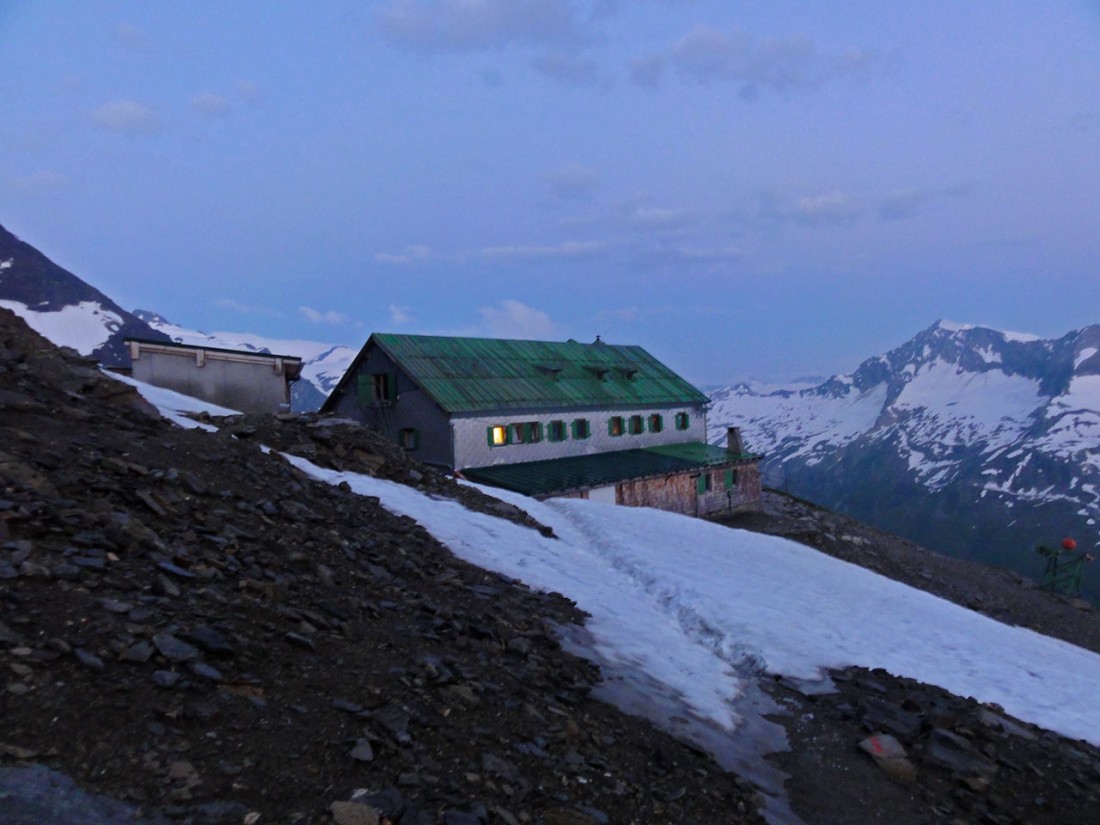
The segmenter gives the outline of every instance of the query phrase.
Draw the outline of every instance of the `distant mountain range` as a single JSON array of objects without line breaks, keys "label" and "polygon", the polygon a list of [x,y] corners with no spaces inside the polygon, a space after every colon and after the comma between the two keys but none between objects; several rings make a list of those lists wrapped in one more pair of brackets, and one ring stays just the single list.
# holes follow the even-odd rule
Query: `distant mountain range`
[{"label": "distant mountain range", "polygon": [[129,356],[123,341],[129,338],[203,345],[232,349],[297,356],[303,359],[302,378],[292,385],[292,409],[299,411],[316,411],[358,351],[348,347],[310,341],[269,339],[248,333],[217,332],[209,334],[177,326],[156,313],[142,310],[127,312],[108,297],[0,226],[0,305],[23,317],[32,328],[58,345],[68,346],[109,366],[128,366]]},{"label": "distant mountain range", "polygon": [[[1043,561],[1034,551],[1036,543],[1057,544],[1065,534],[1075,537],[1083,548],[1096,548],[1100,510],[1100,325],[1093,325],[1053,340],[940,321],[889,353],[865,360],[852,375],[836,376],[810,388],[763,391],[741,384],[713,391],[709,420],[713,433],[724,433],[725,426],[740,425],[750,448],[767,454],[763,467],[768,483],[948,554],[1008,566],[1037,578]],[[1091,596],[1100,596],[1100,565],[1084,573]]]}]

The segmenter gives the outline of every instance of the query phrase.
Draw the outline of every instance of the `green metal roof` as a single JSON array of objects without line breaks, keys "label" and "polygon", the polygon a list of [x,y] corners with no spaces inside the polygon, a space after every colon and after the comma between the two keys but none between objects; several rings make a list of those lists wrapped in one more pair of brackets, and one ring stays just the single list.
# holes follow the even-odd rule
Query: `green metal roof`
[{"label": "green metal roof", "polygon": [[707,403],[707,397],[640,347],[601,343],[557,342],[374,333],[365,348],[375,344],[391,357],[420,388],[447,413],[458,413],[503,410],[622,406],[687,405]]},{"label": "green metal roof", "polygon": [[760,459],[756,454],[731,454],[722,448],[698,442],[648,447],[556,459],[462,469],[462,475],[469,480],[529,495],[544,495],[620,482],[637,478],[685,472],[706,467]]}]

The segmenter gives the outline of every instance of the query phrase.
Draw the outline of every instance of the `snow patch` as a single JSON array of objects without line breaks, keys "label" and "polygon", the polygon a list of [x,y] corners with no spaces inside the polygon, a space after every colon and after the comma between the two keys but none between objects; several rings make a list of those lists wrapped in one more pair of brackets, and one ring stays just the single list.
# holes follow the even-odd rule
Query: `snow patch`
[{"label": "snow patch", "polygon": [[117,314],[104,308],[96,302],[88,301],[63,307],[56,311],[36,311],[19,302],[8,300],[0,300],[0,306],[11,310],[23,318],[30,327],[56,345],[70,347],[83,355],[89,355],[108,340],[122,325],[122,318]]},{"label": "snow patch", "polygon": [[683,698],[688,707],[730,731],[740,724],[746,685],[762,672],[809,680],[821,679],[826,669],[856,665],[880,668],[1003,707],[1008,713],[1070,737],[1100,744],[1100,704],[1079,702],[1100,679],[1100,656],[1025,629],[1010,627],[936,597],[784,539],[732,529],[667,512],[562,499],[542,502],[494,490],[486,492],[514,503],[554,529],[556,540],[510,522],[465,510],[455,502],[435,500],[406,486],[357,474],[329,471],[288,455],[290,461],[313,477],[335,484],[345,481],[359,494],[377,496],[387,509],[414,518],[459,556],[547,591],[560,591],[592,615],[587,625],[603,657],[639,668]]},{"label": "snow patch", "polygon": [[184,429],[200,428],[210,432],[215,432],[217,428],[188,417],[184,414],[204,412],[214,416],[225,416],[242,415],[239,411],[225,408],[204,400],[195,398],[169,389],[157,387],[117,373],[101,370],[103,375],[136,388],[143,398],[157,408],[161,415]]}]

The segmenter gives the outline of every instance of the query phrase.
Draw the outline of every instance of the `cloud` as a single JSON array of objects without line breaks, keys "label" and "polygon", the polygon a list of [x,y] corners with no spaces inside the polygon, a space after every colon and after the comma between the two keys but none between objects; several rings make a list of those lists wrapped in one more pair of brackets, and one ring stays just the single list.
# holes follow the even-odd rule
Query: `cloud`
[{"label": "cloud", "polygon": [[413,320],[408,306],[392,304],[392,302],[388,308],[390,319],[394,324],[399,325],[407,324]]},{"label": "cloud", "polygon": [[45,170],[10,179],[8,185],[11,189],[31,195],[38,195],[64,187],[68,184],[68,179],[62,174],[52,170]]},{"label": "cloud", "polygon": [[262,100],[263,96],[261,87],[250,81],[243,80],[236,83],[236,90],[241,99],[245,102],[251,105],[258,105]]},{"label": "cloud", "polygon": [[699,215],[691,210],[680,208],[668,208],[638,207],[627,213],[626,222],[632,227],[645,230],[666,230],[679,228],[695,223],[699,220]]},{"label": "cloud", "polygon": [[124,22],[117,25],[112,32],[113,37],[118,43],[127,48],[136,51],[145,51],[149,49],[149,42],[145,32],[129,23]]},{"label": "cloud", "polygon": [[774,192],[764,192],[759,195],[759,212],[761,217],[778,222],[790,222],[806,226],[845,226],[853,223],[862,215],[863,209],[852,194],[839,189],[834,189],[820,194],[802,194],[793,196]]},{"label": "cloud", "polygon": [[282,313],[274,308],[260,305],[250,305],[241,303],[231,299],[218,299],[213,302],[215,306],[222,309],[226,309],[243,314],[255,314],[273,317],[282,317]]},{"label": "cloud", "polygon": [[603,252],[606,247],[602,242],[591,241],[585,242],[570,241],[554,245],[538,246],[525,246],[521,245],[490,247],[483,248],[476,253],[478,257],[496,260],[531,260],[573,258],[591,257]]},{"label": "cloud", "polygon": [[390,0],[375,12],[376,23],[383,37],[397,46],[422,53],[483,51],[517,44],[580,43],[583,24],[576,14],[573,4],[564,0]]},{"label": "cloud", "polygon": [[628,323],[632,323],[637,321],[641,314],[640,308],[635,306],[603,310],[596,313],[593,320],[600,321],[614,321]]},{"label": "cloud", "polygon": [[532,66],[541,74],[564,85],[576,87],[593,86],[598,83],[597,65],[593,60],[574,56],[561,52],[553,52],[536,56],[532,61]]},{"label": "cloud", "polygon": [[897,190],[886,196],[880,204],[878,210],[879,217],[883,220],[888,221],[901,220],[916,216],[926,205],[937,200],[962,197],[968,194],[972,187],[964,185],[949,187],[918,190]]},{"label": "cloud", "polygon": [[533,308],[513,299],[505,299],[496,306],[479,308],[479,312],[491,336],[505,338],[538,339],[555,338],[557,326],[545,312]]},{"label": "cloud", "polygon": [[682,264],[728,262],[743,259],[745,254],[741,248],[734,246],[703,248],[695,248],[662,245],[645,251],[641,255],[651,263],[669,263]]},{"label": "cloud", "polygon": [[231,111],[230,102],[223,96],[208,92],[196,95],[191,98],[191,106],[194,111],[201,116],[210,118],[224,116]]},{"label": "cloud", "polygon": [[299,306],[299,314],[311,323],[321,323],[331,325],[340,325],[344,324],[349,320],[346,314],[333,310],[323,312],[304,306]]},{"label": "cloud", "polygon": [[589,196],[600,182],[600,175],[596,170],[584,167],[577,163],[572,163],[558,169],[546,173],[542,176],[548,183],[553,195],[561,199],[577,199]]},{"label": "cloud", "polygon": [[732,82],[738,84],[740,97],[754,100],[764,89],[780,92],[816,88],[831,80],[864,72],[876,59],[875,53],[864,50],[852,50],[842,53],[824,53],[807,37],[758,39],[740,29],[722,30],[700,25],[678,41],[666,55],[652,55],[629,63],[632,79],[641,85],[656,86],[662,76],[666,61],[683,77],[698,83]]},{"label": "cloud", "polygon": [[1095,110],[1077,112],[1070,118],[1069,123],[1071,129],[1078,132],[1085,133],[1089,133],[1100,129],[1100,110]]},{"label": "cloud", "polygon": [[156,131],[160,126],[159,119],[154,111],[150,108],[131,100],[122,100],[104,104],[90,113],[91,119],[101,127],[124,134],[135,135]]},{"label": "cloud", "polygon": [[374,255],[374,260],[379,263],[392,264],[408,264],[428,260],[431,256],[431,251],[427,246],[419,245],[413,245],[406,247],[405,252],[397,253],[378,253]]},{"label": "cloud", "polygon": [[643,87],[654,88],[659,85],[667,66],[667,60],[659,54],[630,61],[627,65],[628,73],[632,82]]}]

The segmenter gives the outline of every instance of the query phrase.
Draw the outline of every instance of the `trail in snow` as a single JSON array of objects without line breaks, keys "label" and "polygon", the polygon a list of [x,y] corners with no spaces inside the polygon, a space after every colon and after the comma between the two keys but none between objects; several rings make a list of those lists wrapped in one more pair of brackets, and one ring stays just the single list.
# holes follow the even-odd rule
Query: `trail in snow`
[{"label": "trail in snow", "polygon": [[545,590],[561,591],[592,616],[587,626],[605,659],[635,663],[682,695],[689,707],[728,728],[740,722],[735,710],[743,679],[757,669],[802,680],[822,679],[825,670],[853,665],[877,667],[1004,707],[1006,712],[1068,736],[1100,744],[1100,706],[1080,702],[1100,681],[1100,656],[1032,631],[1003,624],[939,598],[787,540],[741,531],[661,511],[618,507],[577,500],[541,502],[494,490],[492,494],[523,507],[536,519],[552,527],[559,539],[548,539],[527,528],[463,509],[456,503],[431,499],[408,487],[356,474],[325,471],[292,457],[303,470],[332,483],[347,481],[356,492],[378,497],[386,508],[413,517],[461,557]]}]

